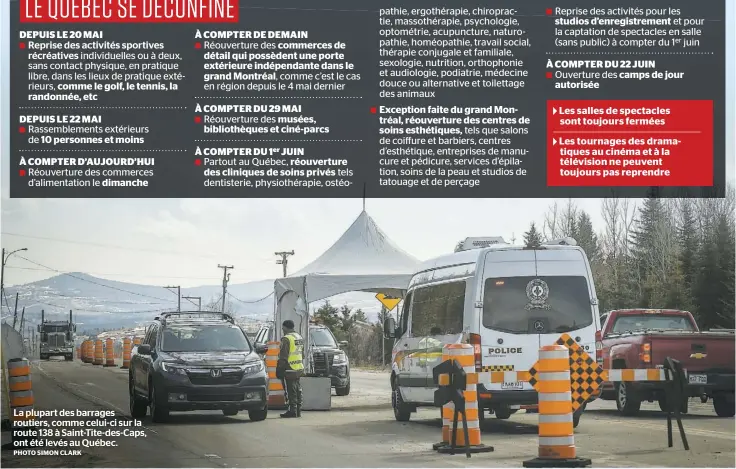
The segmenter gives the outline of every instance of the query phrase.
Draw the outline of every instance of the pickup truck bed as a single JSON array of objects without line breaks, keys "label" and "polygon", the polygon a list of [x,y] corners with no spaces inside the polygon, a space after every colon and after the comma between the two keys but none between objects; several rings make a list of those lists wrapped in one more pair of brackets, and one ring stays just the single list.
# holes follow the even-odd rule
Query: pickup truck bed
[{"label": "pickup truck bed", "polygon": [[[717,415],[727,417],[734,417],[734,406],[736,335],[730,331],[699,331],[691,315],[685,312],[667,310],[660,313],[666,317],[687,317],[695,330],[654,330],[628,331],[621,333],[605,332],[610,330],[618,312],[612,312],[603,329],[602,352],[603,367],[607,369],[622,369],[661,368],[668,357],[679,361],[687,372],[688,378],[687,390],[689,397],[700,397],[703,402],[712,399]],[[638,412],[642,401],[658,401],[661,408],[665,408],[665,382],[630,382],[626,383],[603,383],[601,399],[617,400],[617,406],[623,415],[632,415]],[[635,311],[620,311],[622,317],[639,313]],[[687,405],[685,401],[680,406],[683,412],[687,412]]]}]

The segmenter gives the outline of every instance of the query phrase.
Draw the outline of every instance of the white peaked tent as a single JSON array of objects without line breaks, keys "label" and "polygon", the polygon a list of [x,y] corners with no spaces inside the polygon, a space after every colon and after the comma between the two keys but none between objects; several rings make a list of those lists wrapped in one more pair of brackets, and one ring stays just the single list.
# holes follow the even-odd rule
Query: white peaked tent
[{"label": "white peaked tent", "polygon": [[[309,303],[334,296],[343,293],[355,291],[372,292],[401,297],[407,289],[411,276],[420,262],[395,245],[381,230],[367,212],[363,211],[339,239],[318,258],[295,274],[275,281],[275,324],[280,325],[284,320],[291,319],[303,337],[308,338],[308,307]],[[280,327],[276,327],[278,340],[281,333]]]}]

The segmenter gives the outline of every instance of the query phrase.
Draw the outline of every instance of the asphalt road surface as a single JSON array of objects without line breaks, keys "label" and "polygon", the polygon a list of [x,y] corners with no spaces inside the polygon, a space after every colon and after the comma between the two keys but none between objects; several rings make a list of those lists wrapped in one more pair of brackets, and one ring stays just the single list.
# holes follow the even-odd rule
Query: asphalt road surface
[{"label": "asphalt road surface", "polygon": [[[175,413],[167,424],[152,424],[149,417],[143,423],[147,438],[121,438],[119,448],[97,448],[86,452],[76,466],[142,467],[521,467],[523,461],[537,455],[537,414],[518,413],[505,421],[487,417],[483,429],[483,444],[495,446],[495,452],[474,455],[469,460],[463,455],[441,455],[432,450],[432,444],[442,439],[438,409],[421,410],[407,423],[396,422],[391,411],[388,378],[385,373],[353,370],[350,396],[332,398],[332,411],[304,413],[301,419],[280,419],[274,410],[264,422],[250,422],[246,416],[226,417],[217,412]],[[692,404],[684,423],[691,450],[685,452],[676,432],[674,448],[667,448],[665,416],[653,405],[645,405],[640,417],[626,418],[617,416],[613,402],[595,402],[589,405],[576,432],[577,455],[592,458],[594,467],[734,467],[734,419],[717,418],[710,405]],[[116,410],[121,416],[128,416],[127,373],[123,370],[70,362],[44,361],[35,366],[33,379],[38,408],[81,409],[91,408]],[[3,456],[3,466],[15,463]]]}]

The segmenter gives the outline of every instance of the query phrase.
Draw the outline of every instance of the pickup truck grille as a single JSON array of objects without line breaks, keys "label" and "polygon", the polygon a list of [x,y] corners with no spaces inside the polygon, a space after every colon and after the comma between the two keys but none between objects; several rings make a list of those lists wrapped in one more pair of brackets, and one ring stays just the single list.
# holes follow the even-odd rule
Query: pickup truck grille
[{"label": "pickup truck grille", "polygon": [[209,369],[196,370],[188,370],[188,374],[190,382],[195,385],[215,386],[220,385],[235,385],[239,384],[243,376],[243,371],[221,371],[221,375],[218,377],[213,377]]},{"label": "pickup truck grille", "polygon": [[329,376],[332,364],[334,358],[332,354],[329,354],[325,352],[315,352],[313,355],[314,373],[319,376]]}]

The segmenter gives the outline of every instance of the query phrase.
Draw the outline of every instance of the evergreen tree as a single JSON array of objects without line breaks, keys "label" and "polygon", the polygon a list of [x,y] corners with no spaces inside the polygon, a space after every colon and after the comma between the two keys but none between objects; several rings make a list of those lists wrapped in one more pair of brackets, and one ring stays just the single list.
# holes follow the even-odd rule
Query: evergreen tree
[{"label": "evergreen tree", "polygon": [[593,227],[591,219],[588,213],[582,210],[575,225],[575,238],[579,245],[585,252],[589,260],[592,265],[597,264],[600,260],[601,255],[599,241]]},{"label": "evergreen tree", "polygon": [[324,325],[334,332],[340,324],[339,312],[337,308],[331,305],[331,304],[327,299],[322,306],[314,312],[313,316],[315,320],[319,323]]},{"label": "evergreen tree", "polygon": [[540,232],[538,231],[534,222],[532,222],[528,231],[524,233],[524,240],[526,248],[535,248],[540,246],[542,242],[542,237]]},{"label": "evergreen tree", "polygon": [[634,264],[634,276],[630,276],[630,280],[639,291],[637,304],[631,306],[648,307],[660,307],[656,303],[656,297],[657,283],[652,274],[653,268],[653,257],[656,252],[656,237],[659,232],[665,213],[662,201],[656,198],[647,198],[638,212],[634,228],[631,235],[632,249],[632,260]]},{"label": "evergreen tree", "polygon": [[698,242],[697,221],[694,215],[692,201],[688,199],[683,199],[680,213],[680,224],[678,228],[678,240],[680,247],[680,257],[679,255],[680,267],[682,272],[684,285],[689,295],[692,294],[693,283],[696,272],[696,265],[698,252]]}]

